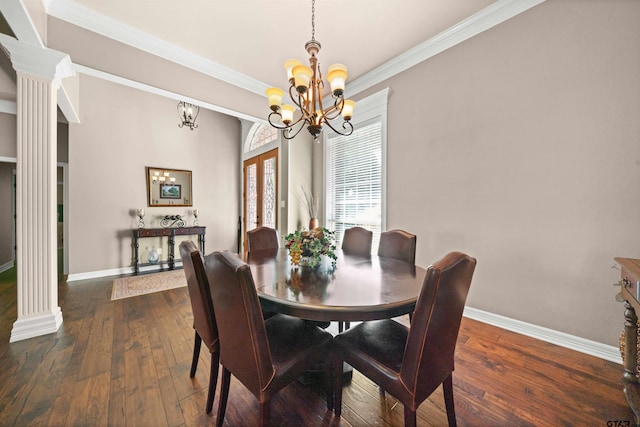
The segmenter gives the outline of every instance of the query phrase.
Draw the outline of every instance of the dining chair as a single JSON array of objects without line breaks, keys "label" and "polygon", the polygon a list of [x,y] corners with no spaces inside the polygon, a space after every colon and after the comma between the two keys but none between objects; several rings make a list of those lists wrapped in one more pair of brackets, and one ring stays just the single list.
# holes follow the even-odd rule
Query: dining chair
[{"label": "dining chair", "polygon": [[340,417],[342,398],[342,377],[335,374],[335,368],[346,362],[399,400],[404,406],[405,426],[416,426],[416,409],[442,383],[449,426],[456,426],[452,374],[454,368],[454,353],[462,315],[477,260],[459,252],[451,252],[428,268],[416,306],[410,329],[391,319],[364,322],[334,337],[334,409],[336,416]]},{"label": "dining chair", "polygon": [[207,414],[211,412],[217,383],[220,353],[218,333],[213,308],[209,284],[204,267],[202,256],[193,241],[183,241],[179,246],[194,318],[195,340],[190,375],[191,379],[195,376],[201,347],[203,340],[211,355],[211,362],[208,395],[206,409]]},{"label": "dining chair", "polygon": [[223,425],[232,373],[258,400],[260,411],[259,415],[260,425],[268,425],[270,416],[270,405],[272,396],[304,373],[307,368],[324,361],[327,378],[327,408],[333,410],[331,379],[331,354],[332,335],[309,322],[280,313],[264,321],[250,267],[229,251],[217,251],[205,257],[205,269],[209,280],[220,339],[222,379],[217,421],[218,426]]},{"label": "dining chair", "polygon": [[[372,231],[370,231],[358,226],[354,226],[344,231],[342,242],[342,251],[346,254],[367,257],[371,257],[371,250],[373,235]],[[346,322],[338,321],[338,331],[341,332],[345,329],[350,327],[350,322]]]},{"label": "dining chair", "polygon": [[252,251],[279,248],[279,243],[278,234],[276,229],[268,227],[260,227],[247,231],[247,251]]},{"label": "dining chair", "polygon": [[415,264],[416,245],[417,240],[416,236],[403,230],[396,229],[384,232],[381,232],[378,249],[378,256],[383,257],[392,258],[408,262],[408,263]]},{"label": "dining chair", "polygon": [[371,251],[372,241],[373,235],[372,231],[367,230],[361,227],[356,226],[345,230],[342,241],[342,249],[344,253],[349,254],[363,256],[371,256]]}]

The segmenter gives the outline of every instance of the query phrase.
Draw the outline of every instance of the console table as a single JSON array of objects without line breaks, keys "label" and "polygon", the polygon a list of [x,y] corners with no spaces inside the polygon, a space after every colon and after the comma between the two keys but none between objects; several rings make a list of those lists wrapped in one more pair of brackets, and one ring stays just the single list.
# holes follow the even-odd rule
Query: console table
[{"label": "console table", "polygon": [[624,388],[624,392],[629,405],[636,417],[636,423],[638,423],[638,417],[640,410],[640,384],[637,376],[638,338],[638,318],[636,313],[640,308],[640,259],[620,258],[614,258],[621,268],[621,295],[625,301],[624,305],[625,309],[624,315],[625,319],[624,328],[625,335],[624,356],[624,372],[622,381]]},{"label": "console table", "polygon": [[133,229],[133,250],[134,254],[133,258],[134,274],[139,274],[139,265],[153,265],[150,263],[139,264],[139,239],[149,237],[168,237],[168,266],[170,271],[175,268],[174,256],[175,242],[175,236],[192,235],[197,235],[200,252],[204,254],[205,250],[205,231],[206,227],[196,226],[192,227],[168,228],[139,228]]}]

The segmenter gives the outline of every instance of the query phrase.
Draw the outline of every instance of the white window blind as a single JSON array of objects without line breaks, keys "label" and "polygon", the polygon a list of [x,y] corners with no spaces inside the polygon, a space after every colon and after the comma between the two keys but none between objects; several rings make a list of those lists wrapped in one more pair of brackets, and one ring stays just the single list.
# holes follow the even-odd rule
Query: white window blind
[{"label": "white window blind", "polygon": [[344,230],[357,225],[374,232],[372,250],[375,251],[378,245],[382,224],[382,120],[378,118],[358,126],[350,136],[328,135],[326,157],[327,173],[326,182],[327,222],[328,228],[336,231],[336,241],[340,248]]}]

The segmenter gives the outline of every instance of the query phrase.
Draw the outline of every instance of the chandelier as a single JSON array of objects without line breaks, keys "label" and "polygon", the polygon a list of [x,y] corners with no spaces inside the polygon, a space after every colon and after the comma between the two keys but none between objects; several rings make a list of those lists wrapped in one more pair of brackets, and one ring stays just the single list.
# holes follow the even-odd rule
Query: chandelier
[{"label": "chandelier", "polygon": [[197,117],[199,113],[199,107],[195,105],[181,101],[180,101],[177,107],[178,113],[182,123],[178,125],[181,129],[184,125],[188,127],[192,130],[198,127],[195,123]]},{"label": "chandelier", "polygon": [[[266,90],[266,94],[272,111],[267,118],[272,127],[286,131],[282,135],[287,139],[291,139],[298,135],[304,125],[316,141],[324,124],[338,134],[346,136],[353,134],[353,126],[350,122],[355,105],[354,101],[344,99],[345,82],[347,78],[347,67],[342,64],[335,64],[328,67],[327,77],[331,91],[323,93],[325,88],[317,56],[321,46],[319,42],[315,40],[315,0],[312,0],[312,38],[305,45],[309,58],[310,67],[305,66],[299,60],[293,59],[286,61],[284,65],[289,81],[289,96],[299,111],[299,117],[294,120],[295,106],[288,104],[282,105],[283,90],[274,87]],[[340,130],[331,122],[336,119],[342,114],[343,122]],[[323,98],[331,96],[332,104],[325,109],[323,105]]]}]

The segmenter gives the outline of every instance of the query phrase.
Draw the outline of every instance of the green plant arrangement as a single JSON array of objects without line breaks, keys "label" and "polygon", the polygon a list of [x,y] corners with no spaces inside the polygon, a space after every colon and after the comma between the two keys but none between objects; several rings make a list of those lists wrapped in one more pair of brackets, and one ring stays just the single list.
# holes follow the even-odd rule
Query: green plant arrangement
[{"label": "green plant arrangement", "polygon": [[323,255],[331,259],[334,267],[337,259],[335,252],[336,248],[335,243],[335,233],[325,228],[318,228],[309,231],[305,230],[298,230],[285,236],[285,246],[289,251],[293,266],[306,265],[313,268],[321,264]]}]

